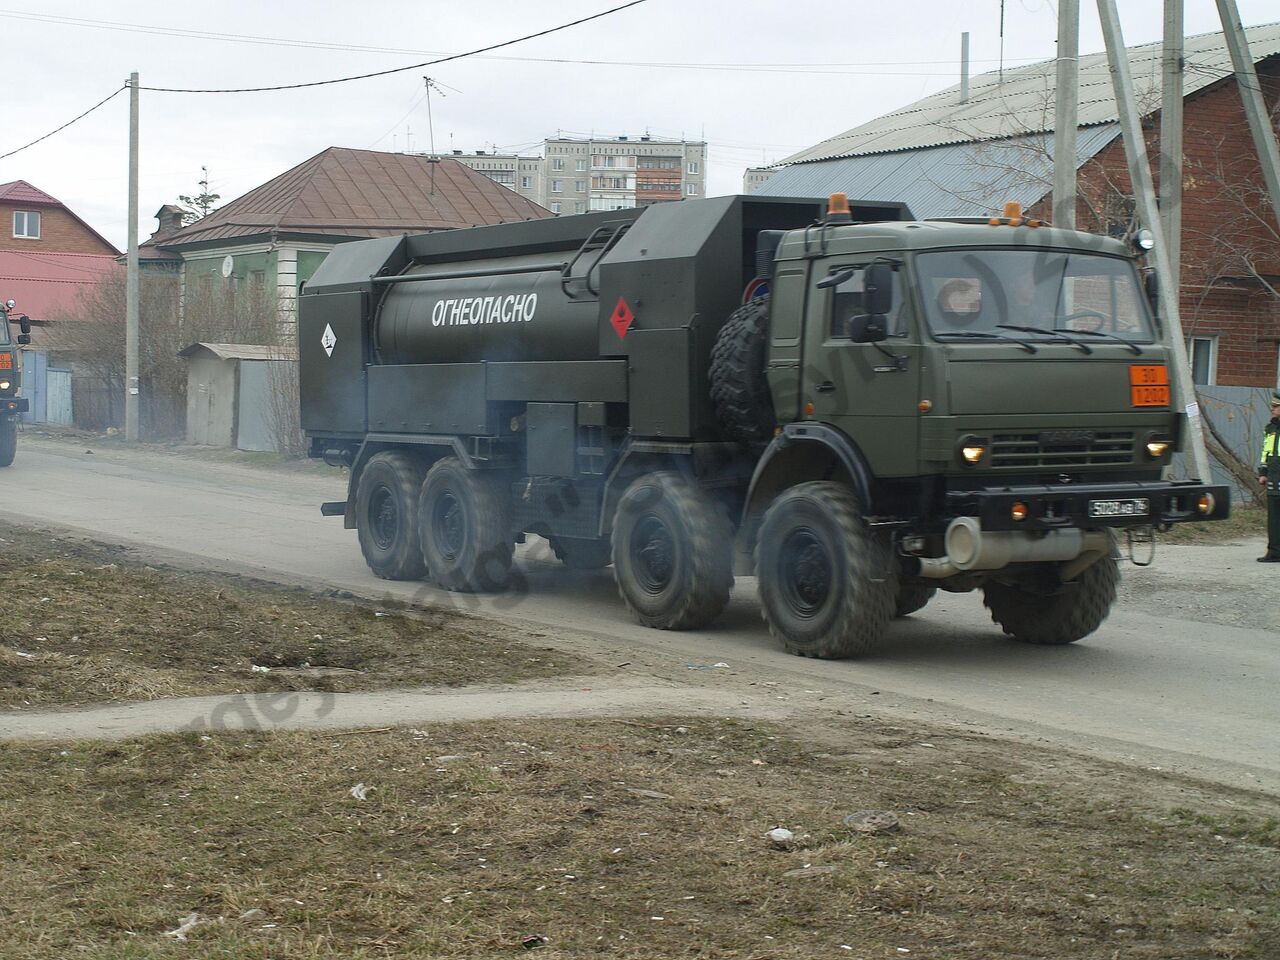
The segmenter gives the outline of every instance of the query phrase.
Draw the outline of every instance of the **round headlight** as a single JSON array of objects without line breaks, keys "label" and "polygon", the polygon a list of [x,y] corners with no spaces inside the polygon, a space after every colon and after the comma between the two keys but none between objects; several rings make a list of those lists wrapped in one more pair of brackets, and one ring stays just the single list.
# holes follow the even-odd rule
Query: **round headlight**
[{"label": "round headlight", "polygon": [[1155,242],[1155,236],[1152,230],[1147,228],[1141,228],[1135,234],[1133,240],[1135,246],[1139,249],[1145,251],[1149,251],[1154,248]]},{"label": "round headlight", "polygon": [[5,391],[9,390],[11,386],[11,382],[8,380],[0,380],[0,391]]}]

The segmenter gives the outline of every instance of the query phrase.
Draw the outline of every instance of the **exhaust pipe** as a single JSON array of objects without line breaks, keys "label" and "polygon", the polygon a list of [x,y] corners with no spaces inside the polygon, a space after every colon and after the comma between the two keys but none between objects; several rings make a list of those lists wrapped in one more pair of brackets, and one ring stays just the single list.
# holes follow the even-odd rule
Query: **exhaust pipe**
[{"label": "exhaust pipe", "polygon": [[919,575],[928,578],[941,579],[967,572],[997,570],[1014,563],[1031,562],[1062,562],[1068,564],[1060,571],[1064,580],[1070,580],[1111,550],[1112,540],[1107,531],[1083,531],[1076,529],[1052,530],[1039,537],[1020,531],[982,531],[979,520],[973,517],[958,517],[948,527],[944,539],[946,554],[938,558],[915,557],[920,566]]}]

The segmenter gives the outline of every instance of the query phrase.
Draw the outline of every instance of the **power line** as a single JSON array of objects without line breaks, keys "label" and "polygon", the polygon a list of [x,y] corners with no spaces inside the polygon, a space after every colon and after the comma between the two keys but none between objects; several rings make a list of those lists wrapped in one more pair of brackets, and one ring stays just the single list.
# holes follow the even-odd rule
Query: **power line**
[{"label": "power line", "polygon": [[[250,35],[153,26],[141,24],[0,10],[0,17],[46,23],[64,24],[89,28],[247,44],[376,54],[441,56],[441,52],[409,48],[386,47],[257,35]],[[481,59],[538,63],[722,70],[784,70],[788,68],[842,68],[876,66],[953,65],[960,63],[958,59],[838,62],[756,62],[724,63],[611,60],[500,56]],[[995,58],[975,59],[971,63],[998,62]],[[1017,60],[1033,61],[1037,58],[1006,58],[1006,62]]]},{"label": "power line", "polygon": [[126,83],[83,113],[46,134],[22,146],[0,155],[0,161],[39,143],[58,133],[97,110],[123,91],[129,87]]},{"label": "power line", "polygon": [[265,92],[292,89],[300,89],[348,82],[405,72],[473,56],[551,34],[610,15],[646,2],[646,0],[631,0],[618,6],[574,21],[514,39],[490,45],[463,53],[447,56],[421,63],[358,75],[320,81],[252,88],[214,89],[200,89],[149,87],[139,88],[155,92],[190,93],[232,93]]}]

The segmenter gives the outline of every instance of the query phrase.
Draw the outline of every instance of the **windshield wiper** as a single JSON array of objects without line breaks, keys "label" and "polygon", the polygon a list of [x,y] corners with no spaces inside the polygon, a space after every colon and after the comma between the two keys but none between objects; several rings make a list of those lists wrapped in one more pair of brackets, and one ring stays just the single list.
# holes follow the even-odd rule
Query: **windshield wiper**
[{"label": "windshield wiper", "polygon": [[1076,330],[1072,333],[1102,337],[1118,341],[1124,344],[1136,355],[1140,355],[1144,352],[1136,342],[1120,336],[1100,331],[1084,330]]},{"label": "windshield wiper", "polygon": [[1026,340],[1003,334],[979,331],[941,331],[934,334],[937,338],[952,337],[959,338],[997,340],[1012,342],[1017,344],[1033,354],[1038,352],[1037,348]]},{"label": "windshield wiper", "polygon": [[998,324],[996,328],[1013,330],[1023,332],[1050,335],[1055,335],[1058,341],[1068,343],[1078,347],[1086,354],[1092,354],[1093,349],[1083,342],[1066,335],[1064,331],[1058,329],[1048,330],[1036,327],[1004,324]]}]

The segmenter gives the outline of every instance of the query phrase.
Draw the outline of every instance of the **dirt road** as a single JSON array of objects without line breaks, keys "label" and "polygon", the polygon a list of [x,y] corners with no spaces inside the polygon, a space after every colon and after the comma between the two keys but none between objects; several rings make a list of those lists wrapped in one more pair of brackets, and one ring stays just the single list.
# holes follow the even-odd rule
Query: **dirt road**
[{"label": "dirt road", "polygon": [[76,446],[26,437],[16,463],[0,475],[4,514],[12,519],[72,529],[106,541],[128,543],[177,562],[422,604],[467,610],[526,628],[544,644],[614,656],[657,678],[762,693],[798,706],[915,718],[1059,744],[1102,756],[1280,793],[1280,581],[1254,562],[1257,543],[1210,547],[1163,547],[1152,569],[1127,568],[1122,601],[1100,631],[1082,643],[1059,649],[1031,648],[1009,642],[992,626],[977,595],[943,595],[918,615],[894,624],[881,653],[852,662],[804,661],[775,648],[759,619],[754,580],[739,579],[731,607],[713,629],[679,634],[645,630],[628,621],[609,574],[573,575],[549,558],[540,540],[522,550],[520,567],[528,588],[506,596],[483,598],[446,594],[421,584],[395,584],[377,580],[365,570],[352,532],[318,514],[318,503],[342,497],[346,481],[338,475],[295,475],[168,455]]}]

